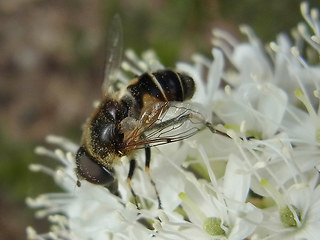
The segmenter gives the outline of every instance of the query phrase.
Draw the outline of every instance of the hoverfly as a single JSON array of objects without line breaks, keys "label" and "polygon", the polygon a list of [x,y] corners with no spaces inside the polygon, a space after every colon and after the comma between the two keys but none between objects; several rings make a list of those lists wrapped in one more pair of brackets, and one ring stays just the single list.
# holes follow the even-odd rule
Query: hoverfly
[{"label": "hoverfly", "polygon": [[[144,73],[128,83],[124,90],[112,95],[108,94],[108,83],[114,81],[121,62],[121,43],[122,39],[120,18],[116,16],[113,21],[112,30],[112,38],[108,48],[108,59],[106,65],[105,79],[103,85],[103,91],[104,97],[84,126],[81,145],[76,154],[76,173],[79,179],[84,179],[94,184],[99,184],[108,188],[112,193],[117,194],[117,182],[113,168],[115,164],[120,163],[123,156],[131,158],[127,181],[137,204],[136,196],[131,186],[130,181],[134,173],[135,165],[134,152],[140,149],[144,149],[146,158],[145,163],[145,168],[153,185],[149,170],[151,155],[150,147],[180,141],[194,135],[204,126],[208,127],[212,132],[226,135],[213,127],[210,123],[205,121],[200,114],[190,108],[177,105],[192,98],[196,87],[193,79],[187,74],[168,69],[162,69]],[[159,209],[161,205],[158,193],[155,187],[158,199]],[[78,187],[81,184],[78,179]]]}]

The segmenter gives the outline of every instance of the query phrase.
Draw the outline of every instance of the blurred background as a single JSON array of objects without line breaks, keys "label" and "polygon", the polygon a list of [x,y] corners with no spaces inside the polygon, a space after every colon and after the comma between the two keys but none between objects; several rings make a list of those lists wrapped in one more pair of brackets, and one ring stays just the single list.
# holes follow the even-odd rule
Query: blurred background
[{"label": "blurred background", "polygon": [[[192,53],[197,52],[210,56],[211,28],[218,27],[229,31],[238,39],[244,37],[239,34],[238,26],[244,23],[251,26],[264,43],[274,40],[278,32],[288,32],[302,20],[299,7],[301,0],[270,0],[266,1],[250,0],[170,0],[104,0],[13,0],[0,2],[0,214],[0,239],[25,239],[25,229],[29,224],[41,232],[48,231],[47,221],[34,219],[34,210],[26,208],[25,201],[26,196],[34,197],[43,192],[59,191],[50,178],[40,173],[31,173],[27,166],[32,162],[50,164],[50,160],[42,158],[34,154],[34,146],[45,145],[44,139],[47,134],[63,135],[78,143],[81,135],[81,125],[92,110],[92,102],[100,97],[101,92],[100,88],[104,73],[105,51],[107,39],[107,28],[114,14],[119,13],[122,19],[124,35],[124,48],[132,48],[138,53],[151,48],[155,50],[165,65],[172,67],[177,60],[188,61]],[[320,8],[320,1],[309,1],[311,6]]]}]

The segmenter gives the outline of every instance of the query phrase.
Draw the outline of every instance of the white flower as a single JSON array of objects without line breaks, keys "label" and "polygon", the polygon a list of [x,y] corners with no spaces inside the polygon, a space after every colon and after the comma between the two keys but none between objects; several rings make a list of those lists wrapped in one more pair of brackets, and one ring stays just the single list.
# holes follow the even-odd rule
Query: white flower
[{"label": "white flower", "polygon": [[[123,202],[118,198],[110,193],[106,188],[99,186],[94,186],[87,182],[82,182],[81,187],[77,187],[77,178],[74,170],[75,166],[74,157],[71,152],[64,153],[60,150],[52,151],[40,147],[35,150],[39,154],[52,157],[60,161],[65,166],[55,171],[36,165],[31,165],[32,171],[42,171],[52,175],[58,185],[66,191],[65,193],[51,193],[39,196],[35,199],[27,198],[27,203],[33,207],[42,208],[37,213],[37,217],[52,216],[56,217],[50,219],[53,224],[52,231],[49,235],[54,239],[59,239],[63,236],[72,239],[89,239],[95,236],[95,239],[106,239],[112,232],[116,237],[134,230],[137,236],[147,236],[151,233],[145,228],[140,226],[137,221],[139,217],[135,206],[129,202]],[[71,145],[70,150],[74,153],[76,149],[73,144],[64,139],[53,136],[48,137],[49,142],[60,144],[64,147]],[[44,238],[47,234],[37,236],[39,239]],[[31,240],[34,232],[29,230]],[[55,214],[61,214],[65,216],[57,215]]]},{"label": "white flower", "polygon": [[278,192],[266,181],[262,181],[262,185],[270,192],[277,204],[277,207],[263,209],[265,216],[264,224],[260,226],[262,229],[256,233],[258,239],[317,239],[319,235],[320,219],[319,221],[320,207],[320,199],[319,201],[320,189],[318,185],[317,187],[318,177],[317,175],[316,177],[305,183],[295,184],[291,185],[289,189],[284,189],[282,194]]},{"label": "white flower", "polygon": [[[236,156],[231,155],[229,159],[224,178],[222,181],[218,181],[208,166],[209,175],[212,180],[211,184],[201,181],[197,181],[192,174],[184,172],[184,178],[187,183],[183,193],[179,193],[182,200],[182,206],[186,214],[189,221],[175,218],[169,218],[158,232],[160,237],[163,230],[165,233],[169,229],[172,235],[175,235],[175,239],[193,239],[197,238],[204,239],[243,239],[250,236],[262,219],[262,215],[260,211],[250,203],[245,202],[248,194],[250,183],[250,176],[241,173],[241,164]],[[209,160],[201,147],[200,149],[207,165],[209,165]],[[176,229],[176,234],[173,231],[174,226]]]},{"label": "white flower", "polygon": [[[36,216],[47,217],[52,226],[49,233],[38,234],[31,226],[27,230],[29,239],[146,239],[154,238],[175,240],[188,239],[317,239],[320,234],[320,190],[318,182],[320,163],[320,124],[319,101],[320,65],[308,63],[308,56],[320,56],[320,24],[317,10],[308,8],[307,3],[301,3],[302,14],[312,33],[308,33],[306,25],[300,23],[294,34],[294,43],[282,34],[265,49],[259,39],[247,25],[240,28],[249,41],[241,43],[222,30],[213,30],[215,48],[211,51],[213,60],[196,54],[193,58],[193,63],[178,63],[176,69],[193,77],[196,85],[196,92],[191,102],[181,104],[208,121],[212,121],[218,130],[230,136],[214,134],[206,128],[182,142],[168,144],[152,149],[151,175],[161,200],[162,209],[158,209],[158,201],[154,187],[145,171],[143,151],[136,153],[138,167],[131,182],[139,201],[139,209],[134,205],[131,191],[127,184],[128,158],[123,157],[122,164],[114,167],[119,184],[119,196],[111,194],[108,189],[82,180],[80,188],[74,169],[76,168],[74,158],[78,145],[62,138],[51,136],[46,140],[62,149],[52,151],[41,147],[37,148],[36,153],[58,160],[60,166],[53,170],[41,165],[30,165],[31,170],[44,172],[51,175],[64,192],[44,194],[34,199],[27,198],[28,205],[38,209]],[[125,85],[130,80],[129,76],[164,68],[153,52],[148,50],[140,59],[133,51],[128,51],[118,78],[120,85]],[[302,52],[308,47],[308,55]],[[169,114],[177,114],[178,110]]]},{"label": "white flower", "polygon": [[213,49],[212,54],[214,58],[214,61],[207,59],[200,55],[196,55],[193,57],[194,65],[192,65],[185,63],[177,63],[177,69],[181,71],[189,74],[194,79],[196,86],[196,92],[192,99],[193,102],[201,103],[204,107],[208,107],[210,108],[214,99],[217,98],[217,94],[219,94],[218,89],[221,79],[223,73],[224,61],[221,51],[217,49]]}]

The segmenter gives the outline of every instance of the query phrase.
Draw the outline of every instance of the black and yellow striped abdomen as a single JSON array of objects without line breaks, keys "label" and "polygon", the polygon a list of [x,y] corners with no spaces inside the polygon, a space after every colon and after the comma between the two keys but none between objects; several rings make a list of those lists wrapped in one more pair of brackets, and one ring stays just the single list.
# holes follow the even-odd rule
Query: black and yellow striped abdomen
[{"label": "black and yellow striped abdomen", "polygon": [[127,88],[136,101],[140,108],[144,107],[143,106],[145,97],[149,96],[158,101],[168,102],[169,101],[184,101],[191,98],[195,91],[195,87],[194,80],[189,76],[185,74],[176,72],[172,70],[165,69],[154,72],[149,73],[145,73],[135,79],[129,84]]}]

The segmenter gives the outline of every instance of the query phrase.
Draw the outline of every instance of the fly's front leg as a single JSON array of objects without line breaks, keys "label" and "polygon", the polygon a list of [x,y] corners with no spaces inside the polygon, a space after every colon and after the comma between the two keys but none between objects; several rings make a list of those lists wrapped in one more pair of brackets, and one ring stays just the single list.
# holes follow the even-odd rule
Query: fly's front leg
[{"label": "fly's front leg", "polygon": [[230,138],[230,136],[224,132],[221,131],[216,129],[214,125],[213,124],[209,122],[204,120],[204,122],[203,122],[206,127],[213,133],[217,134]]},{"label": "fly's front leg", "polygon": [[134,198],[135,204],[138,210],[140,210],[139,206],[138,205],[137,196],[134,191],[131,184],[131,180],[134,173],[135,167],[136,167],[136,163],[135,159],[131,159],[130,161],[129,172],[127,178],[127,183],[131,192],[131,193]]},{"label": "fly's front leg", "polygon": [[145,146],[145,154],[146,158],[145,165],[145,170],[147,173],[149,177],[150,181],[153,186],[155,190],[156,195],[158,202],[158,209],[162,209],[161,202],[158,191],[157,190],[155,182],[153,181],[151,175],[150,170],[151,154],[151,150],[149,146]]},{"label": "fly's front leg", "polygon": [[199,121],[201,123],[211,131],[212,133],[217,134],[230,138],[230,136],[224,132],[221,131],[217,129],[216,128],[213,124],[207,121],[203,118],[198,115],[199,114],[190,113],[184,116],[183,116],[186,121],[187,119],[191,121],[194,120]]}]

